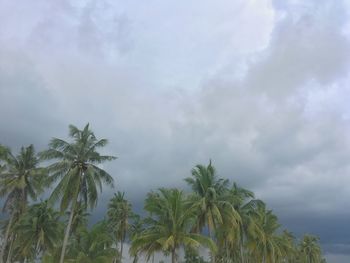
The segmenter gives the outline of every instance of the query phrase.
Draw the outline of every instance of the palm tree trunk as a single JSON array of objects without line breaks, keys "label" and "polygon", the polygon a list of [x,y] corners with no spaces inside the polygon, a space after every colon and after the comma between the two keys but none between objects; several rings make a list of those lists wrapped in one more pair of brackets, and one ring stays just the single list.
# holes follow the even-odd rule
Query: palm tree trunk
[{"label": "palm tree trunk", "polygon": [[177,258],[176,255],[176,251],[174,248],[171,253],[171,261],[172,263],[176,263],[177,260],[175,259]]},{"label": "palm tree trunk", "polygon": [[[214,263],[215,261],[215,255],[212,251],[211,253],[211,263]],[[209,223],[208,225],[208,232],[209,238],[213,239],[214,240],[212,237],[210,225],[209,227]]]},{"label": "palm tree trunk", "polygon": [[71,228],[74,215],[75,208],[77,201],[77,195],[74,199],[74,200],[71,207],[71,211],[68,223],[65,234],[63,243],[60,257],[60,261],[58,262],[63,263],[64,261],[64,260],[66,249],[68,242],[68,240],[70,233]]},{"label": "palm tree trunk", "polygon": [[230,255],[229,250],[229,246],[227,241],[226,239],[224,243],[225,249],[225,256],[224,261],[229,262]]},{"label": "palm tree trunk", "polygon": [[244,256],[243,245],[241,241],[240,247],[240,251],[241,263],[245,263]]},{"label": "palm tree trunk", "polygon": [[122,258],[123,251],[123,242],[124,244],[123,240],[121,240],[121,244],[120,257],[120,263],[122,262],[122,261],[123,256]]},{"label": "palm tree trunk", "polygon": [[14,216],[12,215],[11,214],[9,222],[6,229],[5,236],[3,242],[3,243],[0,254],[0,263],[3,263],[4,261],[4,257],[5,251],[7,244],[7,243],[9,236],[10,230]]},{"label": "palm tree trunk", "polygon": [[6,263],[11,263],[12,255],[13,245],[15,237],[13,236],[11,239],[11,241],[8,254],[7,257]]},{"label": "palm tree trunk", "polygon": [[120,258],[118,247],[118,242],[116,242],[115,246],[116,244],[116,252],[115,259],[113,261],[114,263],[118,263],[118,259]]},{"label": "palm tree trunk", "polygon": [[35,255],[36,257],[37,259],[40,252],[40,239],[38,239],[35,249],[36,255]]},{"label": "palm tree trunk", "polygon": [[241,263],[245,263],[244,255],[243,242],[244,237],[243,234],[243,228],[241,225],[240,232],[241,232],[240,235],[240,251]]}]

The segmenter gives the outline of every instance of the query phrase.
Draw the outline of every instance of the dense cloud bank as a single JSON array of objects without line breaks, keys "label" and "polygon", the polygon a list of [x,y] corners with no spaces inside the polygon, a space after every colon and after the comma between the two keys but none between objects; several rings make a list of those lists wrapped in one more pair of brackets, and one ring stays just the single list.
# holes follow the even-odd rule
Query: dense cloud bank
[{"label": "dense cloud bank", "polygon": [[[2,1],[0,5],[0,136],[1,142],[14,148],[31,143],[43,150],[51,137],[65,137],[70,122],[82,127],[88,121],[97,135],[110,139],[108,152],[118,155],[119,159],[106,167],[114,176],[119,190],[124,190],[139,210],[146,191],[162,186],[186,187],[183,180],[195,164],[207,162],[211,157],[221,176],[234,180],[243,186],[253,190],[273,208],[288,228],[298,233],[311,232],[320,236],[326,251],[333,262],[350,254],[347,219],[350,215],[348,208],[350,175],[350,128],[349,87],[350,35],[349,4],[345,1],[267,1],[196,1],[189,3],[152,1],[147,3],[114,1],[71,2],[67,1],[45,2]],[[101,198],[108,199],[113,189],[108,189]],[[98,211],[105,209],[102,204]]]}]

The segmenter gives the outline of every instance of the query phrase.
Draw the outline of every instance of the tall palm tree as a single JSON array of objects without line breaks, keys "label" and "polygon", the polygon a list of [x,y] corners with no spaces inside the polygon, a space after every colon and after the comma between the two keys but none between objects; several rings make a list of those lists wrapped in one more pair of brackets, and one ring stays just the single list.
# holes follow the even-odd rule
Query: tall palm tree
[{"label": "tall palm tree", "polygon": [[187,201],[182,191],[175,189],[166,189],[162,188],[157,192],[150,192],[145,202],[145,209],[149,212],[151,216],[148,221],[148,227],[132,241],[131,250],[131,254],[142,252],[146,253],[147,260],[149,260],[152,254],[156,251],[162,251],[166,254],[171,254],[171,263],[176,263],[178,259],[178,250],[180,246],[184,246],[197,248],[198,246],[203,245],[207,247],[212,251],[216,251],[216,246],[212,240],[200,234],[191,233],[190,231],[196,220],[195,208]]},{"label": "tall palm tree", "polygon": [[[191,201],[197,208],[197,217],[196,232],[201,232],[204,226],[207,226],[209,237],[214,238],[217,231],[223,224],[229,224],[233,227],[236,227],[241,219],[239,215],[231,204],[225,199],[228,188],[229,181],[219,178],[214,167],[210,160],[208,166],[198,165],[191,171],[192,175],[191,177],[185,178],[185,180],[192,189],[194,194],[191,197]],[[211,261],[215,263],[215,255],[211,255]]]},{"label": "tall palm tree", "polygon": [[60,263],[64,262],[65,253],[70,234],[76,206],[78,202],[82,202],[86,204],[91,208],[96,207],[98,196],[98,189],[102,190],[102,183],[109,185],[113,185],[113,178],[104,170],[97,166],[106,161],[110,161],[116,158],[112,156],[102,155],[96,150],[103,147],[108,143],[106,139],[98,140],[89,128],[89,123],[81,130],[71,124],[69,127],[69,135],[72,139],[71,143],[57,138],[52,139],[49,145],[49,149],[41,153],[41,157],[46,160],[58,160],[48,167],[51,174],[50,178],[52,183],[60,179],[52,193],[50,199],[53,202],[61,198],[60,205],[61,211],[65,211],[70,206],[70,213],[68,223],[65,232],[60,259]]},{"label": "tall palm tree", "polygon": [[319,243],[319,238],[315,236],[306,234],[308,235],[304,235],[304,236],[299,245],[299,247],[301,258],[303,263],[317,263],[321,262],[322,258],[322,252]]},{"label": "tall palm tree", "polygon": [[290,232],[286,230],[285,229],[281,235],[283,245],[282,248],[284,255],[284,262],[289,263],[293,263],[297,261],[297,248],[295,242],[295,236]]},{"label": "tall palm tree", "polygon": [[34,260],[40,254],[44,253],[49,250],[53,250],[57,245],[61,237],[61,233],[63,233],[62,223],[59,221],[60,213],[49,206],[47,201],[46,201],[30,206],[28,210],[15,227],[15,230],[18,236],[17,253],[15,253],[17,257],[25,259],[30,259]]},{"label": "tall palm tree", "polygon": [[[129,231],[130,237],[131,240],[135,240],[139,234],[143,232],[145,229],[145,223],[143,219],[137,214],[134,214],[134,212],[131,216],[131,222]],[[139,258],[138,255],[138,253],[135,253],[130,255],[134,257],[133,262],[133,263],[137,263]]]},{"label": "tall palm tree", "polygon": [[256,261],[260,261],[264,263],[275,263],[277,258],[281,258],[283,254],[283,244],[280,237],[277,233],[280,226],[277,216],[273,214],[271,210],[266,210],[264,203],[251,213],[252,221],[250,225],[249,224],[248,235],[249,235],[247,244],[249,249],[250,249],[253,257]]},{"label": "tall palm tree", "polygon": [[185,178],[185,180],[192,189],[195,195],[192,198],[193,202],[196,203],[199,209],[199,212],[197,224],[197,229],[199,233],[206,224],[208,228],[209,236],[213,233],[216,225],[223,222],[222,215],[220,208],[220,196],[227,190],[228,180],[224,180],[217,177],[216,172],[214,167],[210,161],[208,166],[198,165],[191,171],[192,175],[191,177]]},{"label": "tall palm tree", "polygon": [[67,262],[84,263],[110,263],[114,257],[117,250],[111,247],[113,241],[112,236],[109,230],[108,223],[104,220],[94,225],[90,231],[86,229],[84,230],[80,229],[81,233],[81,239],[79,242],[74,241],[71,246],[67,258],[68,258]]},{"label": "tall palm tree", "polygon": [[[3,210],[9,213],[10,218],[8,222],[0,255],[0,263],[4,263],[4,254],[9,240],[11,240],[10,245],[11,248],[15,238],[15,236],[10,233],[16,220],[19,219],[26,209],[28,199],[36,200],[38,194],[42,192],[46,178],[46,170],[38,167],[39,159],[36,154],[33,145],[21,148],[20,153],[16,156],[8,149],[1,148],[1,158],[4,163],[0,177],[0,197],[6,196],[3,208]],[[11,255],[11,249],[10,248],[7,257],[10,261]]]},{"label": "tall palm tree", "polygon": [[[128,229],[129,229],[129,219],[132,214],[132,210],[131,205],[124,197],[124,193],[118,191],[110,201],[108,206],[108,210],[107,215],[109,224],[113,231],[115,236],[116,247],[118,247],[118,243],[120,242],[120,250],[118,254],[120,258],[119,259],[120,263],[122,261],[123,249],[123,245],[125,241]],[[118,259],[116,256],[115,263]]]},{"label": "tall palm tree", "polygon": [[245,229],[247,229],[247,223],[249,222],[248,215],[249,211],[254,207],[255,207],[256,203],[260,201],[254,199],[254,193],[248,190],[238,186],[235,182],[229,192],[229,199],[230,201],[233,205],[235,209],[239,214],[241,218],[241,220],[239,226],[239,239],[240,257],[241,263],[244,263],[245,260],[244,255],[244,241],[246,234]]},{"label": "tall palm tree", "polygon": [[[242,263],[245,262],[244,251],[244,244],[246,237],[246,232],[247,226],[250,220],[249,216],[249,212],[256,207],[258,200],[254,200],[254,193],[244,188],[240,187],[234,182],[232,186],[225,194],[224,199],[232,205],[239,216],[241,220],[238,221],[238,225],[230,223],[230,221],[226,222],[219,227],[219,236],[218,238],[221,243],[221,246],[223,250],[222,257],[231,258],[235,258],[235,261]],[[225,217],[223,221],[227,221]]]}]

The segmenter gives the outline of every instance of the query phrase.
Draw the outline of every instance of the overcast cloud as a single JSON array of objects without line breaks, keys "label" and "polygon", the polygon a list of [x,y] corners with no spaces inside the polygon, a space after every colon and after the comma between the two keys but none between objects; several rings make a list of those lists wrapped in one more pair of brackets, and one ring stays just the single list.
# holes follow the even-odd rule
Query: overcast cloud
[{"label": "overcast cloud", "polygon": [[[323,247],[331,262],[350,262],[349,208],[350,192],[350,74],[350,2],[346,0],[283,1],[254,0],[188,1],[43,1],[4,0],[0,5],[0,142],[16,149],[22,145],[34,143],[39,150],[44,149],[52,136],[66,138],[68,123],[82,127],[88,121],[98,137],[108,138],[110,143],[106,150],[120,158],[104,167],[114,176],[118,190],[125,191],[136,207],[141,208],[145,192],[163,186],[186,187],[183,180],[196,163],[207,163],[211,157],[221,176],[229,178],[252,190],[276,212],[285,226],[299,235],[305,231],[321,236]],[[115,189],[106,189],[101,199],[106,201]],[[95,217],[101,216],[105,206],[101,201]]]}]

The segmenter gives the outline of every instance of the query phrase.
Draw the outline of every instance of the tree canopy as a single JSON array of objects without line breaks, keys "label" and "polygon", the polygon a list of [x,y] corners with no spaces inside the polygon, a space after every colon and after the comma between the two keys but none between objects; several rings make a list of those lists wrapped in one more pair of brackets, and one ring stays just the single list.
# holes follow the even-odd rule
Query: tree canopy
[{"label": "tree canopy", "polygon": [[69,125],[69,140],[54,138],[49,142],[47,149],[37,154],[33,145],[22,147],[16,155],[7,147],[0,145],[0,196],[4,205],[2,212],[5,219],[2,221],[0,263],[23,262],[66,263],[70,262],[83,263],[117,263],[126,262],[129,257],[134,263],[154,260],[155,255],[162,255],[173,262],[222,263],[325,263],[318,237],[310,234],[296,238],[291,232],[282,228],[277,216],[263,201],[256,198],[253,192],[232,181],[220,177],[211,160],[207,165],[197,163],[188,175],[184,175],[184,181],[191,190],[187,191],[177,188],[162,188],[150,191],[145,198],[143,217],[134,211],[131,203],[124,192],[116,191],[109,201],[106,213],[99,222],[89,226],[89,216],[98,203],[98,196],[103,190],[104,185],[114,187],[114,177],[101,166],[104,162],[113,161],[116,157],[99,153],[108,143],[107,139],[98,139],[87,123],[81,130],[73,125]]}]

